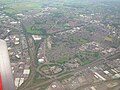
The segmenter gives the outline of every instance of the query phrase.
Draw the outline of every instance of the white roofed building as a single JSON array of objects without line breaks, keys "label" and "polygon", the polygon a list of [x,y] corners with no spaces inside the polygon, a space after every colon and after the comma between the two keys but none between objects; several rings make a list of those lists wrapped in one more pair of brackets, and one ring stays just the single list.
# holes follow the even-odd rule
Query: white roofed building
[{"label": "white roofed building", "polygon": [[41,40],[42,39],[41,36],[37,35],[32,35],[33,39],[36,41],[37,40]]},{"label": "white roofed building", "polygon": [[24,69],[23,74],[28,75],[30,74],[30,69]]}]

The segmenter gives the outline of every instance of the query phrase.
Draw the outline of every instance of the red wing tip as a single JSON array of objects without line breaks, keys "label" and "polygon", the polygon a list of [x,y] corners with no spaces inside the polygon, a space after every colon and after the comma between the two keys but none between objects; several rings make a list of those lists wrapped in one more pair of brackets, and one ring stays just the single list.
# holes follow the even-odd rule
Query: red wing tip
[{"label": "red wing tip", "polygon": [[0,74],[0,90],[4,90],[2,88],[2,79]]}]

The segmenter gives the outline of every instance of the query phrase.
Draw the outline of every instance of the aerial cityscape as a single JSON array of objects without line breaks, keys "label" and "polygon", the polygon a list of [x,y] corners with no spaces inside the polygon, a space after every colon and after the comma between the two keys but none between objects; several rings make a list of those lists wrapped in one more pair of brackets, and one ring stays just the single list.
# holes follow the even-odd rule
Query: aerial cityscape
[{"label": "aerial cityscape", "polygon": [[[120,90],[120,0],[0,0],[0,39],[6,41],[7,45],[8,52],[10,60],[11,70],[13,77],[13,79],[16,90]],[[0,45],[1,51],[5,51],[1,49],[3,45]]]}]

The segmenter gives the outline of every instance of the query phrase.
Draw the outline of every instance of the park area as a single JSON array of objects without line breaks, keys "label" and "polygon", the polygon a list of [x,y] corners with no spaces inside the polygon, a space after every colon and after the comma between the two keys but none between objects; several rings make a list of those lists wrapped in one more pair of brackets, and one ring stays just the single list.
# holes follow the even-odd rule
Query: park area
[{"label": "park area", "polygon": [[[11,4],[7,5],[4,11],[11,14],[15,14],[19,13],[30,10],[40,9],[41,7],[40,3],[34,2],[15,2],[13,3],[9,3]],[[6,0],[6,2],[7,2],[7,1]]]}]

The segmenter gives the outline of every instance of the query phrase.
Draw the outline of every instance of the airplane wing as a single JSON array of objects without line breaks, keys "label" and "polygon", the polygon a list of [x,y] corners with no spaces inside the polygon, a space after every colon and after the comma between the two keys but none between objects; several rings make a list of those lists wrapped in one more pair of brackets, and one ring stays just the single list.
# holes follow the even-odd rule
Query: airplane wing
[{"label": "airplane wing", "polygon": [[10,61],[7,48],[6,42],[4,40],[0,40],[0,90],[15,90],[15,87],[12,74],[10,63]]},{"label": "airplane wing", "polygon": [[0,76],[0,90],[2,90],[2,84],[1,73]]}]

